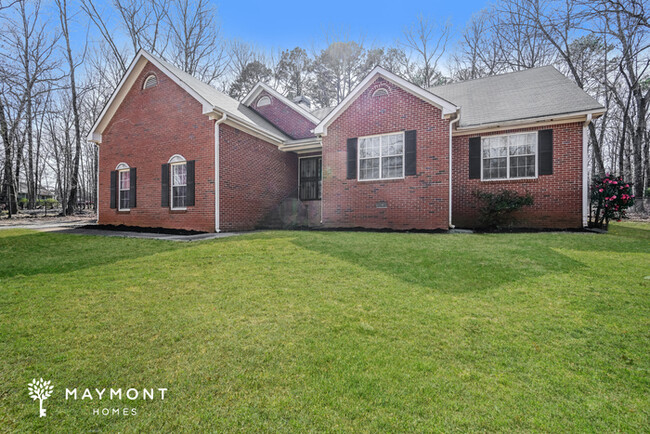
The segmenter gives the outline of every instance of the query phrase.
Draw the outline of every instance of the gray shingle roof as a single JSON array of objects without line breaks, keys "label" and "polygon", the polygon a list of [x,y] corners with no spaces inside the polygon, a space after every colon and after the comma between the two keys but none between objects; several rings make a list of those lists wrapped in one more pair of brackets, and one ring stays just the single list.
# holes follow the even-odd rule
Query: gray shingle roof
[{"label": "gray shingle roof", "polygon": [[325,118],[335,107],[325,107],[323,108],[316,109],[311,112],[312,115],[321,120]]},{"label": "gray shingle roof", "polygon": [[267,132],[280,137],[286,141],[289,137],[253,110],[231,97],[219,91],[210,85],[203,82],[166,61],[150,53],[146,53],[158,61],[171,73],[204,98],[215,107],[224,111],[229,115],[233,115]]},{"label": "gray shingle roof", "polygon": [[602,105],[581,89],[573,82],[552,66],[547,66],[522,71],[428,88],[429,91],[461,107],[459,127],[470,127],[549,116],[604,109]]}]

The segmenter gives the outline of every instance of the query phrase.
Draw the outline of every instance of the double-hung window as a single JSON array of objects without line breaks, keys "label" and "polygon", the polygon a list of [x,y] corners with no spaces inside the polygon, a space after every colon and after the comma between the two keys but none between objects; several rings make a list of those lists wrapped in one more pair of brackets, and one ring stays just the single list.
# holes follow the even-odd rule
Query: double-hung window
[{"label": "double-hung window", "polygon": [[120,211],[128,211],[130,208],[130,191],[131,187],[130,180],[130,169],[126,168],[128,169],[118,170],[119,178],[119,199],[118,206]]},{"label": "double-hung window", "polygon": [[316,200],[321,200],[321,187],[322,183],[321,179],[322,169],[322,158],[319,157],[300,158],[299,171],[300,175],[299,186],[299,196],[301,201]]},{"label": "double-hung window", "polygon": [[528,133],[494,136],[490,136],[482,138],[481,143],[482,147],[481,172],[483,180],[534,178],[537,176],[537,142],[538,133]]},{"label": "double-hung window", "polygon": [[359,157],[358,166],[359,180],[399,179],[404,177],[404,132],[399,133],[359,138],[359,149],[358,153]]},{"label": "double-hung window", "polygon": [[187,185],[187,166],[186,162],[180,162],[171,164],[171,187],[172,209],[186,209]]}]

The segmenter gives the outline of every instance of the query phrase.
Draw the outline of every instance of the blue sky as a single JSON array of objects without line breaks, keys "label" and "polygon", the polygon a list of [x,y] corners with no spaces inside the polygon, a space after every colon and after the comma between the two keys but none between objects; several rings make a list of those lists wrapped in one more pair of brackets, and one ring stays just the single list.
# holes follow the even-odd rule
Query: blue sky
[{"label": "blue sky", "polygon": [[393,43],[401,34],[404,27],[410,24],[421,13],[435,19],[443,21],[449,17],[458,33],[466,23],[472,14],[487,6],[489,1],[483,0],[418,0],[367,1],[341,0],[319,1],[257,1],[245,2],[215,0],[225,37],[230,38],[235,37],[266,49],[292,48],[298,45],[306,48],[322,44],[325,32],[329,29],[348,31],[351,38],[363,36],[366,43],[373,45],[384,45]]}]

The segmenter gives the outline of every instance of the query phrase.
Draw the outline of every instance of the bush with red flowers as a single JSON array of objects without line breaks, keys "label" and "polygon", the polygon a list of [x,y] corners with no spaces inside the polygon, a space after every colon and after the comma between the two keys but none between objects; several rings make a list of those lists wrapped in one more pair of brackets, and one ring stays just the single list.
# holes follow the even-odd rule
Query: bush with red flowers
[{"label": "bush with red flowers", "polygon": [[609,221],[613,219],[619,221],[626,217],[626,209],[634,205],[635,197],[632,193],[632,184],[624,181],[622,176],[617,177],[608,173],[603,177],[598,177],[594,178],[591,188],[591,207],[590,211],[589,227],[600,228],[607,228]]}]

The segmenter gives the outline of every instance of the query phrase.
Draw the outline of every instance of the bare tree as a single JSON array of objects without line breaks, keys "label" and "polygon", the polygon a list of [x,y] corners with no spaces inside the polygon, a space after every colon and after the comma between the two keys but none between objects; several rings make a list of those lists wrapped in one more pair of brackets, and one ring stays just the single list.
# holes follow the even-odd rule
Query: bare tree
[{"label": "bare tree", "polygon": [[208,83],[212,83],[218,80],[224,73],[227,67],[227,61],[225,47],[220,35],[220,27],[217,21],[216,13],[207,0],[172,0],[173,14],[168,14],[170,34],[170,52],[169,56],[174,62],[178,66],[186,72]]},{"label": "bare tree", "polygon": [[130,39],[134,54],[142,48],[156,54],[163,56],[167,48],[168,38],[168,32],[164,24],[169,21],[168,12],[170,4],[170,0],[151,0],[144,2],[137,0],[113,0],[113,4],[119,15],[122,21],[123,26]]},{"label": "bare tree", "polygon": [[67,204],[63,212],[67,215],[73,214],[77,204],[78,191],[79,187],[79,168],[82,149],[81,126],[79,107],[79,101],[77,85],[75,75],[75,71],[78,65],[74,60],[70,42],[69,22],[67,4],[67,0],[55,0],[59,13],[62,34],[65,42],[65,55],[69,69],[68,73],[69,81],[70,97],[74,126],[74,133],[75,151],[73,159],[71,183]]},{"label": "bare tree", "polygon": [[447,45],[451,36],[451,25],[449,21],[439,25],[431,19],[421,15],[417,19],[411,26],[404,29],[403,34],[404,40],[402,43],[406,48],[416,54],[418,59],[416,63],[419,67],[414,71],[410,71],[411,81],[423,87],[427,88],[439,83],[440,77],[439,63],[447,48]]},{"label": "bare tree", "polygon": [[[585,89],[585,83],[571,50],[571,43],[576,32],[583,28],[585,17],[578,3],[566,0],[551,0],[543,3],[537,0],[527,0],[520,10],[527,20],[551,45],[575,82],[581,89]],[[602,175],[606,172],[602,154],[601,145],[594,123],[589,123],[590,144],[593,148],[597,173]],[[519,6],[518,0],[503,0],[504,4],[514,3]]]}]

